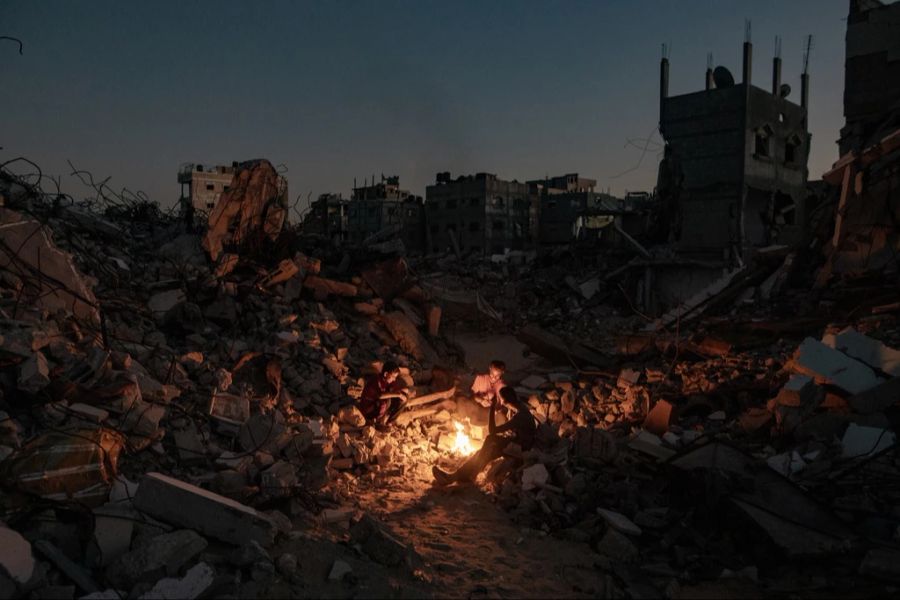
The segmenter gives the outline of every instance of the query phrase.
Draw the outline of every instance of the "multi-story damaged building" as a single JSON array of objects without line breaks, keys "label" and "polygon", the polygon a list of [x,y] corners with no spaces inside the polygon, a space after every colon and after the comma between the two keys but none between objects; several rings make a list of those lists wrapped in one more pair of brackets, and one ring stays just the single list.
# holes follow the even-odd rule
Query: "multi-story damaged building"
[{"label": "multi-story damaged building", "polygon": [[799,103],[789,100],[790,86],[781,84],[781,59],[777,56],[773,59],[772,87],[766,90],[751,84],[752,46],[749,39],[743,45],[743,79],[738,85],[725,67],[707,68],[705,90],[669,97],[669,60],[663,57],[660,71],[660,131],[666,143],[657,189],[660,205],[669,228],[667,237],[684,253],[725,256],[733,263],[739,263],[751,248],[798,241],[801,237],[810,139],[807,120],[808,77],[805,71],[801,78]]},{"label": "multi-story damaged building", "polygon": [[533,246],[537,213],[537,196],[533,187],[521,182],[500,180],[495,174],[481,173],[451,179],[449,172],[437,173],[435,184],[426,187],[426,235],[428,250],[435,252],[452,250],[462,253],[480,255],[501,254],[508,250],[522,250]]},{"label": "multi-story damaged building", "polygon": [[403,241],[406,251],[410,253],[420,252],[424,246],[424,204],[422,198],[400,188],[398,176],[382,177],[380,182],[375,183],[373,175],[372,184],[359,187],[354,186],[351,199],[347,204],[347,239],[352,243],[359,243],[379,237],[387,238],[398,237]]},{"label": "multi-story damaged building", "polygon": [[210,212],[215,206],[224,191],[229,190],[234,173],[234,166],[207,166],[191,163],[186,163],[179,168],[178,181],[182,188],[181,193],[182,202],[189,202],[191,207],[198,212]]},{"label": "multi-story damaged building", "polygon": [[824,285],[832,274],[898,269],[897,258],[900,253],[900,177],[900,3],[887,3],[876,0],[851,0],[847,21],[844,103],[845,122],[839,142],[840,158],[822,178],[832,186],[837,204],[833,234],[827,249],[829,259],[817,277],[818,285]]},{"label": "multi-story damaged building", "polygon": [[304,232],[324,236],[337,246],[348,240],[348,201],[339,194],[321,194],[311,205],[309,211],[304,218],[302,227]]},{"label": "multi-story damaged building", "polygon": [[851,0],[847,22],[844,103],[845,125],[842,129],[839,146],[841,156],[853,150],[862,150],[862,146],[887,125],[892,111],[895,123],[900,101],[900,2],[886,3],[877,0]]}]

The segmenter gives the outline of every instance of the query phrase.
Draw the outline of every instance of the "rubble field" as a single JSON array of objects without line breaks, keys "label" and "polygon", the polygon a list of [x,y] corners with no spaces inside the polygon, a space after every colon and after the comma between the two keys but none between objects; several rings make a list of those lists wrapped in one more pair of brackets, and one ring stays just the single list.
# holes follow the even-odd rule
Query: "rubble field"
[{"label": "rubble field", "polygon": [[[900,314],[895,273],[882,271],[816,281],[817,249],[769,248],[718,289],[655,319],[638,313],[614,277],[631,258],[611,253],[467,260],[451,254],[409,258],[362,248],[334,249],[302,234],[272,191],[277,173],[267,160],[238,164],[232,185],[200,229],[140,198],[103,196],[89,203],[46,192],[31,178],[0,169],[0,598],[518,597],[695,598],[896,596],[900,585],[900,455],[895,441],[900,418]],[[539,424],[535,449],[510,448],[470,486],[433,487],[431,466],[453,467],[479,446],[487,431],[487,411],[472,401],[467,389],[488,357],[508,360],[507,381],[530,406]],[[396,361],[414,397],[385,432],[368,425],[356,405],[365,378],[388,361]]]}]

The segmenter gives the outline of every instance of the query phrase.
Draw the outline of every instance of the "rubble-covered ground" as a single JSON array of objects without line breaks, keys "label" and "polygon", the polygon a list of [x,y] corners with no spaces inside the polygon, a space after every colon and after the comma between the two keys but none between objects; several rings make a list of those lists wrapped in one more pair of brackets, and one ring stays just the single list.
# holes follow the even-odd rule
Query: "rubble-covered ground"
[{"label": "rubble-covered ground", "polygon": [[[900,456],[896,450],[900,365],[896,272],[845,280],[813,290],[809,255],[772,248],[738,278],[689,313],[652,323],[632,309],[612,273],[630,259],[613,254],[496,264],[440,255],[414,260],[320,246],[286,223],[286,209],[270,196],[277,173],[267,161],[244,162],[206,225],[196,229],[139,198],[101,196],[87,204],[43,191],[34,181],[3,168],[0,178],[0,453],[2,461],[0,596],[31,598],[367,597],[859,597],[896,595],[900,586]],[[541,425],[535,449],[507,451],[471,486],[434,488],[431,465],[455,466],[485,435],[486,413],[466,396],[474,368],[485,369],[488,357],[508,361],[507,380],[527,399]],[[393,359],[416,395],[387,432],[368,427],[355,405],[364,378]]]}]

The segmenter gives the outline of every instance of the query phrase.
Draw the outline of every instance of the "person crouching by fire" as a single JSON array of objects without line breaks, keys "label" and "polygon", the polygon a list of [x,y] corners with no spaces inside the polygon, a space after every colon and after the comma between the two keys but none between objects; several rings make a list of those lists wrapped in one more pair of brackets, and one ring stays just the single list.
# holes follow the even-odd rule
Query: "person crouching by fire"
[{"label": "person crouching by fire", "polygon": [[473,482],[486,465],[503,454],[504,450],[512,443],[518,444],[523,451],[531,449],[534,443],[536,430],[536,422],[526,402],[520,399],[511,387],[503,387],[498,394],[503,405],[514,412],[512,418],[498,427],[495,422],[495,415],[498,405],[497,396],[492,400],[489,415],[489,434],[485,439],[481,449],[471,457],[454,473],[448,473],[435,466],[432,470],[437,485],[448,485],[455,482]]},{"label": "person crouching by fire", "polygon": [[490,364],[488,373],[480,374],[476,376],[472,385],[471,389],[474,399],[485,408],[490,407],[493,400],[497,398],[499,393],[502,388],[507,386],[503,378],[506,368],[505,362],[498,360],[493,360]]},{"label": "person crouching by fire", "polygon": [[408,399],[408,395],[400,376],[400,368],[396,363],[389,361],[384,364],[380,374],[368,376],[359,401],[359,408],[369,424],[382,428],[402,409]]}]

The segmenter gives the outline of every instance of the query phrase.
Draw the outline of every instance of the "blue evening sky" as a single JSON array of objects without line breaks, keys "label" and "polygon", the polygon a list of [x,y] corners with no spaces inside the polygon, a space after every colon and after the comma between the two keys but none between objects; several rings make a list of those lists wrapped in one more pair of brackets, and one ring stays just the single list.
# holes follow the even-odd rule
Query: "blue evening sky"
[{"label": "blue evening sky", "polygon": [[[814,139],[809,178],[818,178],[838,156],[835,142],[841,128],[846,0],[514,1],[197,1],[3,0],[0,4],[0,34],[22,39],[24,55],[13,42],[0,40],[0,162],[22,155],[38,163],[46,173],[63,176],[64,188],[78,198],[86,192],[69,174],[66,158],[116,187],[144,191],[165,207],[178,199],[177,169],[182,162],[219,163],[262,157],[286,166],[292,197],[349,191],[353,178],[398,174],[402,185],[421,196],[439,170],[455,175],[487,170],[507,179],[523,180],[576,171],[615,193],[653,189],[657,166],[658,76],[661,43],[671,45],[671,95],[702,89],[707,51],[739,78],[745,18],[752,21],[755,84],[769,89],[775,35],[782,36],[783,81],[793,86],[792,98],[799,103],[799,79],[805,34],[815,35],[811,59],[810,128]],[[653,143],[639,167],[641,140],[653,134]]]}]

